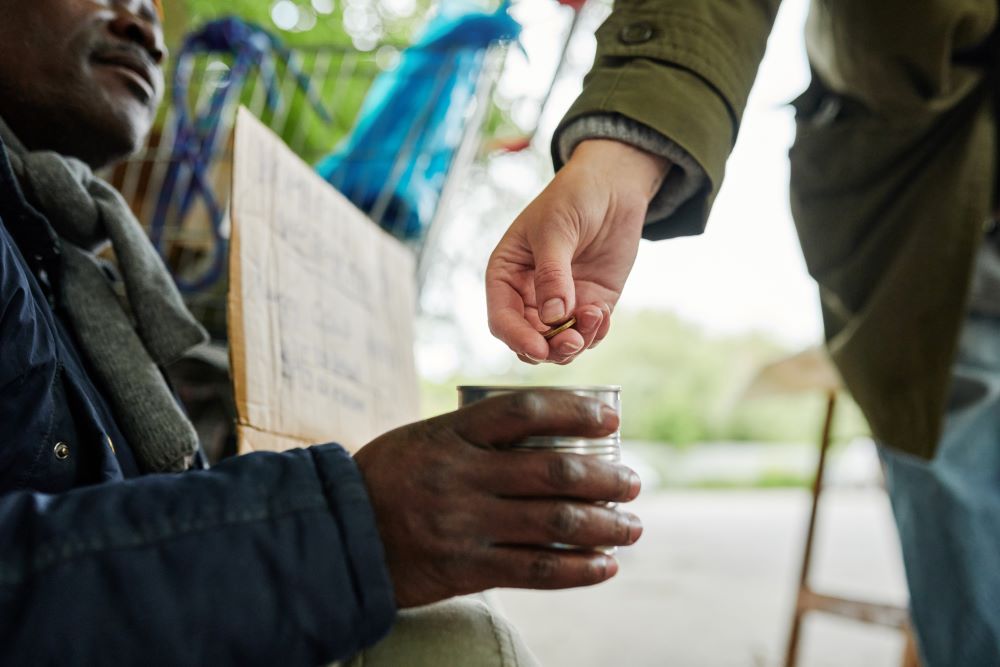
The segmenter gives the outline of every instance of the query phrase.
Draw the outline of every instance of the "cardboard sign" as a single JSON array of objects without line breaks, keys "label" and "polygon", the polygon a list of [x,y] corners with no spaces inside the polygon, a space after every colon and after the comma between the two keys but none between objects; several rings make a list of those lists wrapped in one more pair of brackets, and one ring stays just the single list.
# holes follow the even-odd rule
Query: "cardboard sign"
[{"label": "cardboard sign", "polygon": [[246,109],[240,108],[235,125],[228,305],[230,352],[237,408],[240,452],[281,449],[335,441],[353,452],[384,431],[418,419],[418,388],[413,356],[414,258],[408,249],[384,232],[314,172]]}]

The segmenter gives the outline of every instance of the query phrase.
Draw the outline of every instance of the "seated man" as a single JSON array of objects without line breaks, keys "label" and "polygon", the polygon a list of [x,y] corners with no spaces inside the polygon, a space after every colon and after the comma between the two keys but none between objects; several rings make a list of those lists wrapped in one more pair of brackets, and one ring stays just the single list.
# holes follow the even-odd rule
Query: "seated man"
[{"label": "seated man", "polygon": [[[598,583],[616,574],[615,558],[596,552],[553,552],[533,545],[557,542],[591,545],[630,545],[642,531],[636,517],[597,505],[593,501],[627,501],[638,495],[638,477],[624,466],[580,458],[518,454],[496,447],[533,434],[606,435],[618,426],[615,414],[594,401],[544,393],[502,397],[385,434],[351,457],[334,443],[282,453],[255,453],[200,470],[197,437],[171,395],[159,368],[202,339],[200,327],[188,316],[169,277],[120,196],[90,172],[135,151],[149,130],[162,93],[164,48],[157,10],[151,0],[0,0],[0,295],[0,663],[9,664],[317,665],[349,657],[385,636],[400,608],[419,606],[496,586],[558,588]],[[110,239],[126,292],[119,297],[92,251]],[[394,654],[391,639],[383,655],[401,664],[448,664],[449,658],[422,652],[414,660]]]}]

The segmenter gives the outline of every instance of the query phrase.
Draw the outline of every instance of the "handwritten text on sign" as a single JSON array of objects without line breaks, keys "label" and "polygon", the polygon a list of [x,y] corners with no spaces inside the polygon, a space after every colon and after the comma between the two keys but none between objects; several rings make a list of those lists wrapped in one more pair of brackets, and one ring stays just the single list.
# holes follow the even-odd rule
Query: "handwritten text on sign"
[{"label": "handwritten text on sign", "polygon": [[412,253],[373,223],[289,150],[284,144],[245,109],[240,109],[235,129],[230,264],[229,329],[240,432],[240,450],[275,449],[334,441],[353,451],[386,430],[418,418],[418,390],[412,350],[414,302]]}]

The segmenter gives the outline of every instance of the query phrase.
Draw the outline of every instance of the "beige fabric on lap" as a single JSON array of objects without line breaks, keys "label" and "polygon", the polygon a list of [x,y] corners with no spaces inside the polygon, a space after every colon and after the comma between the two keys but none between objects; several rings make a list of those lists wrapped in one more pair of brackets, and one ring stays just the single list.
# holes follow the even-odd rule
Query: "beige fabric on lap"
[{"label": "beige fabric on lap", "polygon": [[514,627],[485,602],[481,595],[452,599],[424,607],[400,611],[391,632],[385,639],[349,660],[338,664],[342,667],[539,667],[539,663],[524,643]]}]

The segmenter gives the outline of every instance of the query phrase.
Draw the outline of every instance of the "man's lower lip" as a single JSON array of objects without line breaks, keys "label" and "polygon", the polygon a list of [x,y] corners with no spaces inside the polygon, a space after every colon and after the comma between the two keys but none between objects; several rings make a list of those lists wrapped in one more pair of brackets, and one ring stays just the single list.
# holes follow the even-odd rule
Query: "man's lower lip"
[{"label": "man's lower lip", "polygon": [[145,97],[144,101],[153,98],[154,93],[148,81],[135,71],[126,66],[114,63],[98,63],[99,66],[108,68],[113,70],[121,76],[125,78],[130,82],[138,86],[142,91]]}]

